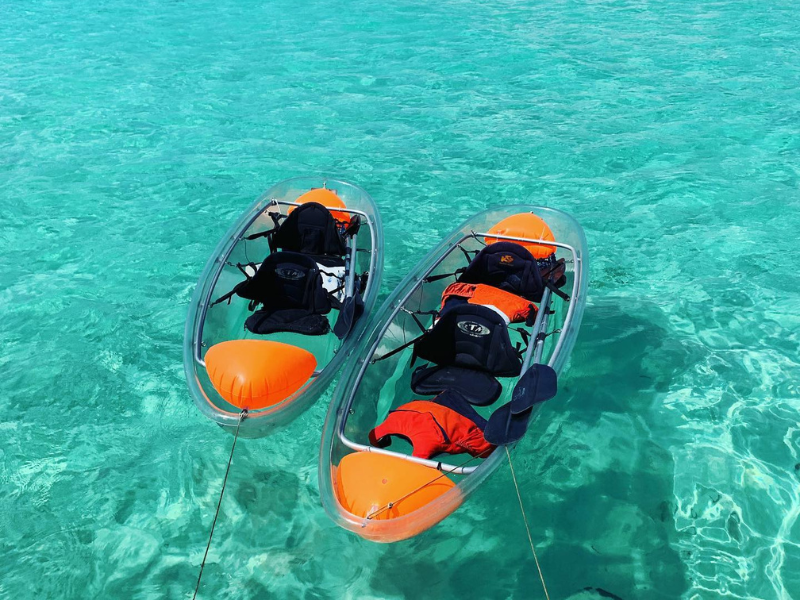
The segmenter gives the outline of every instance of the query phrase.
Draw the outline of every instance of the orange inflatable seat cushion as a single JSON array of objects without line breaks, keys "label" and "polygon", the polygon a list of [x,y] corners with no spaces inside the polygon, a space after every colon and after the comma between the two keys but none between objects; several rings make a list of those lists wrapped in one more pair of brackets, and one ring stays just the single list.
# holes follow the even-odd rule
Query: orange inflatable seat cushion
[{"label": "orange inflatable seat cushion", "polygon": [[[343,508],[352,514],[361,517],[371,516],[377,520],[384,520],[396,518],[409,514],[433,501],[438,497],[455,487],[455,483],[438,470],[396,457],[370,452],[357,452],[346,455],[340,462],[336,471],[336,491],[339,502]],[[388,503],[394,503],[392,507],[388,509]]]},{"label": "orange inflatable seat cushion", "polygon": [[[324,188],[315,188],[301,195],[295,202],[302,204],[309,202],[315,202],[324,206],[330,209],[341,208],[346,208],[345,204],[337,194],[331,190]],[[349,213],[333,210],[331,210],[331,214],[337,222],[348,224],[351,219]],[[291,207],[287,214],[291,213],[294,207]]]},{"label": "orange inflatable seat cushion", "polygon": [[261,409],[274,405],[295,393],[309,380],[316,367],[316,360],[313,354],[304,349],[280,342],[257,340],[234,340],[219,343],[209,348],[205,358],[207,372],[213,386],[222,397],[231,404],[239,408],[251,410]]},{"label": "orange inflatable seat cushion", "polygon": [[[519,213],[508,217],[493,226],[488,232],[506,236],[555,241],[553,233],[543,219],[531,213]],[[556,251],[556,246],[541,244],[515,242],[526,248],[537,259],[547,258]],[[484,241],[489,244],[503,240],[486,236]]]}]

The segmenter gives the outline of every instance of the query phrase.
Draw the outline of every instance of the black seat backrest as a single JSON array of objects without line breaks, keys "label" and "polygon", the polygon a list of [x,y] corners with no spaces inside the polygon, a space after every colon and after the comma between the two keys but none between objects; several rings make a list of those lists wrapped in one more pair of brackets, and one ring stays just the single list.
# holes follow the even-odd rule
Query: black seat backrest
[{"label": "black seat backrest", "polygon": [[236,291],[237,295],[263,305],[265,309],[273,310],[292,309],[301,309],[317,314],[327,314],[331,309],[330,299],[323,286],[322,277],[317,264],[313,258],[295,252],[277,252],[268,256],[260,266],[253,277],[237,286]]},{"label": "black seat backrest", "polygon": [[536,259],[522,246],[512,242],[496,242],[485,247],[478,253],[457,280],[466,283],[487,284],[518,295],[528,300],[537,302],[541,300],[544,287]]},{"label": "black seat backrest", "polygon": [[445,310],[435,326],[415,344],[415,356],[442,366],[456,366],[483,371],[496,376],[518,376],[521,369],[521,362],[510,340],[507,325],[501,316],[491,309],[480,305],[460,304]]},{"label": "black seat backrest", "polygon": [[308,202],[294,209],[283,222],[272,237],[271,242],[273,248],[293,252],[314,255],[341,256],[346,253],[346,246],[338,230],[335,219],[327,208],[315,202]]}]

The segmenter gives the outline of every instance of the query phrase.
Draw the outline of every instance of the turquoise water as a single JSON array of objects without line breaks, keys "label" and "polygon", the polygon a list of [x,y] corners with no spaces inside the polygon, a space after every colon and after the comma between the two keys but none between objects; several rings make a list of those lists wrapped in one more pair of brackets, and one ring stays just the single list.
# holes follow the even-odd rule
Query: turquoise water
[{"label": "turquoise water", "polygon": [[[569,210],[585,227],[592,254],[592,284],[583,328],[558,398],[547,405],[514,457],[550,597],[600,598],[595,587],[623,598],[800,598],[800,243],[800,14],[791,0],[522,2],[303,2],[106,0],[100,3],[6,0],[0,6],[0,584],[0,598],[187,598],[194,586],[232,439],[197,413],[184,384],[181,347],[185,311],[201,267],[225,229],[265,188],[288,176],[325,173],[365,186],[382,209],[387,239],[385,291],[460,221],[492,203],[530,201]],[[368,543],[334,527],[320,507],[317,488],[317,450],[327,398],[273,438],[240,441],[203,583],[202,598],[542,598],[507,468],[501,470],[446,522],[414,539],[386,547]]]}]

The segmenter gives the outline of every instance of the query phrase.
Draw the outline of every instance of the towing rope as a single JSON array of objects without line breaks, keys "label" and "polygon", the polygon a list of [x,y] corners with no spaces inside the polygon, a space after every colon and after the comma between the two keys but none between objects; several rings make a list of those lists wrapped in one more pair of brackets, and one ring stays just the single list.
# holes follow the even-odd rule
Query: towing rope
[{"label": "towing rope", "polygon": [[550,600],[549,594],[545,582],[544,578],[536,552],[532,538],[528,521],[525,512],[521,495],[515,474],[515,473],[508,446],[505,446],[505,450],[507,455],[511,471],[512,477],[515,487],[520,507],[532,553],[535,561],[539,576],[544,592],[546,599]]},{"label": "towing rope", "polygon": [[219,514],[222,500],[225,490],[228,477],[241,424],[247,414],[247,410],[245,409],[240,413],[232,446],[220,494],[207,545],[201,566],[193,596],[193,600],[195,600],[199,589],[204,568],[209,551],[214,531]]}]

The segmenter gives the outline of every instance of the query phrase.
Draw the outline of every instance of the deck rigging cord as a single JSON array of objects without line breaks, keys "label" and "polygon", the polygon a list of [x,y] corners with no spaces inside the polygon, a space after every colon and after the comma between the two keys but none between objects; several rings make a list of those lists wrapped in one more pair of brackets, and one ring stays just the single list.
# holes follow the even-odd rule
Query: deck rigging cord
[{"label": "deck rigging cord", "polygon": [[243,409],[240,413],[232,446],[224,478],[223,483],[211,528],[207,545],[198,576],[196,587],[193,596],[193,600],[195,600],[199,589],[204,568],[209,551],[214,531],[219,514],[221,505],[225,490],[239,433],[241,424],[247,414],[247,409]]},{"label": "deck rigging cord", "polygon": [[525,525],[528,538],[539,576],[546,599],[550,600],[549,594],[545,582],[533,541],[528,521],[525,512],[521,495],[515,474],[515,473],[508,446],[504,446],[508,460],[520,507],[521,512]]},{"label": "deck rigging cord", "polygon": [[[393,508],[396,504],[435,482],[448,474],[443,469],[438,476],[405,494],[399,498],[380,507],[367,515],[361,527],[365,527],[367,522],[386,510]],[[457,468],[461,468],[486,453],[486,452],[472,457],[458,465]]]}]

